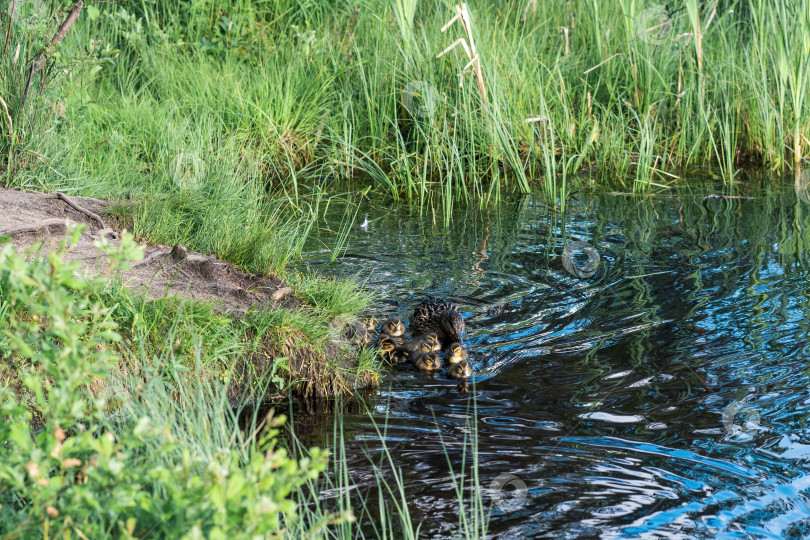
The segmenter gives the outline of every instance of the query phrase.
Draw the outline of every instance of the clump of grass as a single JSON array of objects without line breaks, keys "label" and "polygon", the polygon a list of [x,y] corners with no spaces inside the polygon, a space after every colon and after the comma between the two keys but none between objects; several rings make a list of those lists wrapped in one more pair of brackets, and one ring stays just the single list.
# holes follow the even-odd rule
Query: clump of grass
[{"label": "clump of grass", "polygon": [[368,292],[360,288],[359,284],[352,280],[328,278],[309,273],[302,273],[298,272],[290,274],[290,283],[295,287],[299,294],[311,304],[319,314],[330,320],[345,314],[357,314],[363,312],[371,303],[372,299]]},{"label": "clump of grass", "polygon": [[1,170],[8,179],[19,167],[25,167],[30,160],[43,158],[29,146],[32,140],[45,134],[52,136],[65,120],[65,107],[70,79],[80,76],[92,63],[88,58],[95,47],[93,43],[89,52],[69,48],[65,51],[56,50],[81,14],[82,4],[77,2],[70,10],[60,5],[58,9],[43,3],[12,2],[0,14],[1,38],[0,73],[0,161],[3,165]]}]

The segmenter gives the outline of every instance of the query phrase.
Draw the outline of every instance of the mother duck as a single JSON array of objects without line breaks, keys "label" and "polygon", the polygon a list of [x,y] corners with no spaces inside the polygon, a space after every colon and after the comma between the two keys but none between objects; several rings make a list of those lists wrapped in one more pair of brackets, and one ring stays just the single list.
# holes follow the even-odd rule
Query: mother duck
[{"label": "mother duck", "polygon": [[465,329],[464,320],[456,305],[447,300],[428,297],[415,308],[410,324],[411,331],[415,335],[435,332],[444,347],[452,343],[461,341],[461,336]]}]

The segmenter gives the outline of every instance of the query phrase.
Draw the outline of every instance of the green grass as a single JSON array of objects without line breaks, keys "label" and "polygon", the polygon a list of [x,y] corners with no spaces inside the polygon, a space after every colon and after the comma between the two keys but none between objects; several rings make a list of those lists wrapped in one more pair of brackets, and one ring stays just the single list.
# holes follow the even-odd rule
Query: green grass
[{"label": "green grass", "polygon": [[[144,300],[112,288],[98,298],[104,312],[81,311],[81,321],[114,322],[120,342],[112,339],[108,325],[96,328],[100,341],[84,341],[86,328],[53,338],[71,347],[64,367],[54,360],[55,349],[29,331],[50,379],[23,362],[13,365],[29,374],[27,391],[48,411],[44,430],[36,433],[9,389],[23,380],[3,371],[3,410],[15,428],[13,444],[2,446],[1,523],[24,524],[12,534],[48,534],[53,501],[61,501],[75,525],[121,537],[153,528],[168,536],[198,525],[206,536],[235,534],[230,516],[277,531],[281,523],[259,520],[261,495],[249,487],[277,478],[284,488],[270,516],[282,516],[291,532],[351,538],[357,530],[347,516],[365,517],[362,503],[344,498],[335,509],[319,506],[316,476],[325,463],[316,451],[294,466],[272,451],[285,477],[261,462],[257,415],[242,432],[230,407],[230,389],[249,380],[244,395],[258,397],[284,377],[283,342],[292,336],[324,345],[334,320],[363,310],[369,301],[354,284],[294,273],[288,269],[332,197],[359,190],[443,212],[445,224],[459,205],[490,205],[511,193],[542,189],[551,204],[563,211],[567,192],[582,170],[593,171],[583,180],[626,191],[670,184],[683,167],[710,167],[731,183],[743,162],[775,171],[802,167],[810,145],[810,0],[688,0],[679,5],[640,0],[555,2],[473,1],[468,3],[488,93],[483,101],[470,74],[457,75],[468,61],[458,51],[435,57],[463,33],[457,23],[442,34],[454,2],[289,0],[144,2],[128,0],[115,4],[90,2],[70,34],[39,72],[30,69],[56,28],[47,15],[28,25],[11,24],[3,11],[0,28],[11,37],[0,62],[0,170],[7,186],[117,199],[113,214],[140,238],[212,253],[255,273],[278,273],[314,306],[307,312],[252,313],[238,320],[215,312],[209,306],[168,299]],[[87,489],[50,456],[56,422],[64,421],[82,431],[71,408],[87,413],[87,430],[75,438],[84,464],[95,452],[105,458]],[[417,535],[402,482],[395,469],[392,484],[378,469],[380,501],[379,536]],[[485,534],[486,513],[479,499],[460,518],[460,530],[469,538]],[[341,465],[337,427],[331,488],[348,490],[348,472]],[[24,470],[35,458],[54,483],[33,488]],[[331,252],[338,257],[358,213],[347,211]],[[225,470],[234,471],[243,484],[211,497]],[[8,325],[36,322],[23,312],[11,312],[4,298],[0,313]],[[267,373],[238,370],[240,358],[265,359]],[[36,392],[56,380],[62,393],[51,403]],[[105,429],[122,435],[116,447],[100,446]],[[93,374],[111,408],[85,385]],[[158,495],[168,506],[156,508],[139,491]],[[4,348],[21,327],[4,326]],[[68,491],[55,490],[56,478],[71,480]],[[466,480],[475,483],[474,449]],[[368,353],[360,359],[361,370],[373,367]],[[113,378],[108,368],[114,360],[121,371]],[[295,492],[298,506],[280,500]],[[185,482],[179,492],[171,487],[179,477]],[[295,484],[294,476],[309,478],[309,484]]]},{"label": "green grass", "polygon": [[[114,280],[79,278],[80,263],[62,261],[68,245],[66,241],[57,253],[27,261],[8,245],[0,251],[0,340],[4,354],[0,377],[4,383],[0,390],[0,434],[5,442],[0,449],[0,533],[4,538],[85,536],[93,538],[159,536],[247,537],[279,533],[286,521],[295,521],[297,507],[290,497],[299,486],[316,477],[325,465],[325,455],[313,449],[308,460],[295,460],[276,445],[274,425],[261,426],[255,413],[239,424],[242,408],[232,408],[228,380],[236,370],[234,363],[218,364],[235,354],[239,340],[223,330],[229,321],[215,317],[202,306],[133,302]],[[119,248],[105,247],[112,260],[128,259],[136,250],[131,237],[124,237]],[[267,372],[251,392],[253,403],[266,393],[274,374]],[[82,230],[77,229],[71,240],[76,242]],[[224,381],[211,375],[223,373]]]},{"label": "green grass", "polygon": [[[380,453],[377,457],[368,456],[370,469],[374,475],[374,481],[370,488],[362,490],[353,483],[351,472],[346,464],[346,442],[342,414],[335,414],[329,446],[332,450],[326,473],[309,481],[298,489],[297,496],[301,517],[290,529],[290,536],[296,538],[308,537],[342,539],[365,538],[401,538],[412,540],[420,538],[421,525],[410,512],[413,495],[405,484],[402,472],[397,465],[396,457],[386,443],[386,424],[379,425],[370,414],[368,418],[377,438],[373,443],[381,445],[373,450]],[[477,411],[474,397],[470,397],[469,404],[467,429],[462,448],[454,448],[453,453],[461,456],[461,469],[455,469],[449,451],[445,446],[449,476],[453,484],[459,511],[455,537],[469,539],[486,538],[491,509],[485,500],[483,487],[478,476]],[[291,433],[290,451],[293,456],[307,458],[310,454],[303,444]]]},{"label": "green grass", "polygon": [[[98,4],[95,19],[83,15],[53,65],[73,66],[64,58],[77,57],[91,39],[105,39],[95,50],[96,67],[75,68],[46,98],[66,104],[57,129],[28,130],[3,147],[23,167],[7,178],[14,185],[67,190],[100,196],[127,197],[143,202],[134,216],[134,229],[149,238],[182,237],[204,249],[213,249],[250,268],[279,267],[268,253],[252,254],[257,243],[272,243],[272,234],[259,224],[294,219],[301,235],[332,178],[358,183],[390,197],[451,211],[455,204],[486,204],[514,191],[544,190],[557,203],[579,170],[594,171],[592,182],[637,190],[671,181],[662,171],[709,165],[731,182],[741,161],[776,170],[800,166],[809,145],[810,21],[808,0],[728,0],[718,4],[691,0],[679,6],[646,1],[541,3],[518,1],[468,3],[489,96],[483,101],[470,74],[456,76],[467,61],[461,53],[435,56],[464,32],[456,22],[445,34],[439,29],[452,16],[451,3],[399,1],[389,5],[363,0],[350,4],[327,1],[249,3],[235,0],[225,3],[203,2]],[[201,177],[189,194],[178,187],[190,170]],[[295,246],[273,248],[281,261],[297,251]],[[9,91],[20,88],[20,74],[1,81]],[[236,238],[241,226],[257,238]],[[421,115],[405,104],[428,105]]]}]

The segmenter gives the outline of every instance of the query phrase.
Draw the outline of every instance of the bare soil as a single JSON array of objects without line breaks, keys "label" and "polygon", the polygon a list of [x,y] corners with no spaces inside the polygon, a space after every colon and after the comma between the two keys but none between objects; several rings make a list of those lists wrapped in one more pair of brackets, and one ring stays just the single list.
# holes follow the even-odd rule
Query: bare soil
[{"label": "bare soil", "polygon": [[[181,246],[176,247],[153,244],[144,244],[144,259],[122,275],[126,287],[147,293],[150,297],[162,297],[167,294],[203,301],[215,301],[226,311],[240,313],[254,306],[264,308],[296,308],[304,305],[279,278],[253,276],[214,256],[187,251]],[[14,246],[22,253],[34,249],[49,251],[57,248],[71,224],[85,223],[88,228],[66,258],[84,262],[84,272],[103,273],[108,267],[107,260],[94,244],[103,234],[110,242],[117,243],[120,232],[105,227],[90,214],[103,218],[104,210],[111,203],[100,199],[68,196],[69,200],[88,212],[79,211],[57,195],[27,192],[0,188],[0,234],[12,237]]]}]

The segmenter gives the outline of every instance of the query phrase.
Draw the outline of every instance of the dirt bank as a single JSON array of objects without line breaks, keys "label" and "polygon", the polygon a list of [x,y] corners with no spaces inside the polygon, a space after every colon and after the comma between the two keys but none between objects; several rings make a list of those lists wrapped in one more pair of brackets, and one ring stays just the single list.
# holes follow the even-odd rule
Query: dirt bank
[{"label": "dirt bank", "polygon": [[[196,301],[214,302],[218,309],[235,317],[241,316],[249,310],[296,310],[306,314],[309,306],[294,294],[293,289],[276,276],[253,276],[214,256],[187,251],[183,246],[144,244],[144,259],[122,274],[124,284],[131,290],[155,299],[170,295]],[[28,192],[0,188],[0,235],[8,235],[19,252],[43,253],[55,249],[73,224],[84,223],[87,228],[66,259],[82,261],[86,273],[104,273],[109,265],[95,244],[102,236],[115,244],[121,232],[108,222],[105,210],[110,203],[100,199]],[[357,353],[340,335],[342,324],[336,322],[334,336],[325,345],[314,346],[299,332],[281,329],[277,332],[269,332],[260,350],[242,361],[232,391],[235,401],[249,385],[252,378],[279,357],[287,358],[290,370],[284,376],[292,384],[287,390],[294,395],[305,397],[328,397],[376,386],[378,379],[375,372],[357,370]]]}]

